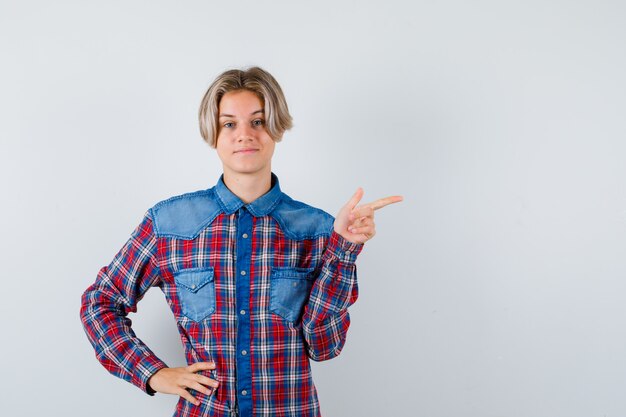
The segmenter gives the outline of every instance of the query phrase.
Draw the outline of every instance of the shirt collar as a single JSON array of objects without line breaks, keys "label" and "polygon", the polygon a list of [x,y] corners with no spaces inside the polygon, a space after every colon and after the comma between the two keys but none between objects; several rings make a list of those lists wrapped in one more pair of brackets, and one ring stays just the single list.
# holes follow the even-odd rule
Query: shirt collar
[{"label": "shirt collar", "polygon": [[226,214],[231,214],[243,207],[244,207],[253,215],[257,217],[269,214],[279,202],[282,196],[278,179],[275,174],[271,173],[271,187],[269,191],[257,199],[250,203],[246,204],[225,185],[222,174],[215,187],[215,191],[218,198],[223,209]]}]

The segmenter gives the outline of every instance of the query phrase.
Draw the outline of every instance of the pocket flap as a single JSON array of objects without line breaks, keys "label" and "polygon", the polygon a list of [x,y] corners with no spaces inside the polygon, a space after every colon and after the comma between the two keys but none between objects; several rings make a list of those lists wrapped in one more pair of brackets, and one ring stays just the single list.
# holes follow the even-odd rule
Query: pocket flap
[{"label": "pocket flap", "polygon": [[313,279],[313,268],[273,268],[271,274],[271,278],[282,279],[307,280]]},{"label": "pocket flap", "polygon": [[184,287],[191,292],[195,293],[214,279],[214,271],[212,267],[206,268],[198,268],[186,269],[175,273],[174,278],[177,285]]}]

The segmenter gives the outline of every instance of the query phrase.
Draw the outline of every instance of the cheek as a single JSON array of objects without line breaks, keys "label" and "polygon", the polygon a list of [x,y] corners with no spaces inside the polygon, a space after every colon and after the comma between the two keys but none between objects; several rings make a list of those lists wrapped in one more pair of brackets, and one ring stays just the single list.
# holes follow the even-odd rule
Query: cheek
[{"label": "cheek", "polygon": [[276,142],[275,142],[270,138],[266,145],[267,152],[270,156],[273,155],[275,148]]},{"label": "cheek", "polygon": [[225,138],[218,136],[216,144],[216,150],[218,155],[220,159],[221,159],[225,158],[223,157],[228,154],[228,149],[226,138]]},{"label": "cheek", "polygon": [[230,139],[228,135],[228,132],[224,131],[220,131],[217,135],[216,140],[216,148],[219,149],[221,148],[224,149],[227,147],[230,142]]}]

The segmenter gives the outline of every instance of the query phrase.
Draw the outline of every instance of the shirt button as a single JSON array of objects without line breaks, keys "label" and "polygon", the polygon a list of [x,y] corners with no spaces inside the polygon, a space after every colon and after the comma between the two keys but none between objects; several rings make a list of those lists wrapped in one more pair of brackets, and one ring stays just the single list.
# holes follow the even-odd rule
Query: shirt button
[{"label": "shirt button", "polygon": [[246,311],[242,309],[241,311],[240,309],[240,314],[243,315],[247,314],[246,313]]},{"label": "shirt button", "polygon": [[242,350],[241,353],[244,357],[245,356],[247,355],[247,351],[246,350]]},{"label": "shirt button", "polygon": [[247,390],[242,390],[241,393],[244,397],[245,396],[247,395]]},{"label": "shirt button", "polygon": [[245,276],[246,275],[246,271],[244,270],[242,270],[241,273],[242,276]]},{"label": "shirt button", "polygon": [[249,238],[248,237],[248,234],[246,233],[245,233],[241,236],[245,239]]}]

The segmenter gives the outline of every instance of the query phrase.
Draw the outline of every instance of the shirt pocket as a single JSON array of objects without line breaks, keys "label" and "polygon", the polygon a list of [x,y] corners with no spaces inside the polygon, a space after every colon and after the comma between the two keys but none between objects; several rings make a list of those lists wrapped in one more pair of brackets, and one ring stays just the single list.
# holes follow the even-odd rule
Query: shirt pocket
[{"label": "shirt pocket", "polygon": [[215,295],[214,270],[211,266],[204,268],[192,268],[179,271],[174,274],[174,278],[176,285],[176,289],[180,302],[182,314],[195,321],[202,321],[215,311]]},{"label": "shirt pocket", "polygon": [[314,280],[312,273],[313,269],[295,268],[273,268],[270,277],[270,311],[288,321],[295,323],[299,321],[305,304],[308,300],[309,296]]}]

